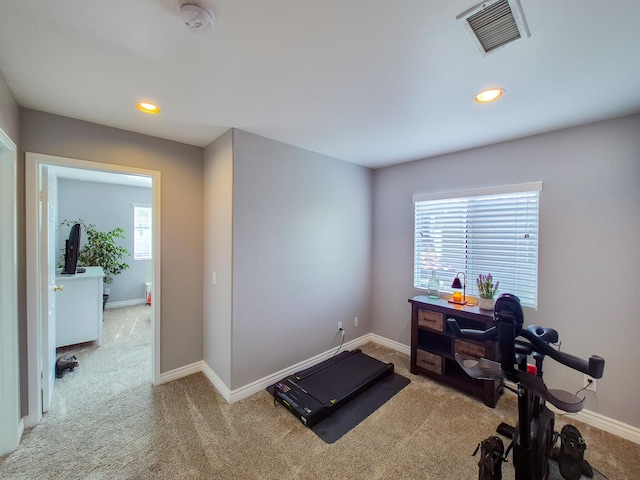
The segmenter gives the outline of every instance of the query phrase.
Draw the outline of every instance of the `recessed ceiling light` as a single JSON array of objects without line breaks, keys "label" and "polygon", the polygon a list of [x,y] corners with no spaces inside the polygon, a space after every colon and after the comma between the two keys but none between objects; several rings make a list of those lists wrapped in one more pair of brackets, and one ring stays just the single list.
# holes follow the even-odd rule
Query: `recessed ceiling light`
[{"label": "recessed ceiling light", "polygon": [[486,103],[494,101],[501,97],[504,93],[504,89],[500,88],[492,88],[483,91],[479,93],[473,98],[476,103]]},{"label": "recessed ceiling light", "polygon": [[160,112],[159,107],[154,104],[146,102],[140,102],[136,103],[136,108],[146,113],[152,114],[156,114]]}]

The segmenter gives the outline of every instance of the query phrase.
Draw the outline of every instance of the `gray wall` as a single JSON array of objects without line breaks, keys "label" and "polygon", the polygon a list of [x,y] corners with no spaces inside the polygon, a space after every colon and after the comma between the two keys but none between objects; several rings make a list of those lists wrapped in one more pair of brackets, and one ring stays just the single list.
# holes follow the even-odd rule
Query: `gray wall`
[{"label": "gray wall", "polygon": [[[202,337],[203,213],[202,148],[27,109],[20,109],[21,146],[20,159],[26,151],[152,170],[161,171],[161,282],[161,373],[202,360]],[[22,159],[19,174],[24,184],[24,166]],[[24,255],[20,258],[20,269],[24,272],[25,260]],[[24,203],[19,215],[24,220]]]},{"label": "gray wall", "polygon": [[[226,386],[231,386],[232,294],[232,279],[233,269],[232,265],[233,187],[233,130],[229,130],[204,150],[204,233],[205,238],[203,291],[204,295],[203,346],[204,360]],[[213,282],[214,272],[216,277],[215,286]]]},{"label": "gray wall", "polygon": [[[235,389],[338,346],[337,322],[342,321],[349,340],[370,331],[371,227],[371,170],[238,130],[233,130],[205,149],[205,227],[206,237],[205,260],[205,360],[230,389]],[[360,316],[360,327],[352,328],[354,316]],[[217,274],[217,285],[211,285],[214,270]]]},{"label": "gray wall", "polygon": [[[605,376],[597,382],[598,393],[587,392],[586,408],[640,428],[640,378],[634,371],[640,360],[638,313],[640,309],[640,241],[640,115],[634,115],[377,170],[374,174],[374,241],[373,332],[408,345],[410,341],[410,310],[407,299],[422,292],[413,289],[413,194],[444,192],[541,180],[543,184],[540,206],[539,311],[525,310],[525,323],[553,327],[559,331],[563,350],[584,357],[597,353],[606,359]],[[582,387],[582,374],[547,360],[547,384],[574,392]]]},{"label": "gray wall", "polygon": [[[337,322],[342,321],[349,340],[368,332],[370,328],[371,243],[372,223],[371,170],[241,131],[234,130],[233,205],[233,295],[232,388],[236,388],[338,346]],[[360,316],[360,326],[353,329],[354,316]]]},{"label": "gray wall", "polygon": [[[123,262],[128,264],[130,268],[113,277],[113,282],[106,286],[110,288],[109,303],[140,299],[144,299],[144,282],[152,282],[152,260],[134,260],[134,241],[133,204],[152,205],[151,188],[127,186],[66,179],[58,179],[58,207],[57,214],[59,221],[81,219],[86,223],[95,225],[98,230],[109,231],[118,227],[125,229],[125,239],[117,239],[117,244],[127,249],[130,255],[123,258]],[[61,226],[58,231],[58,251],[64,252],[65,242],[71,227]],[[82,245],[86,243],[87,237],[86,232],[81,232]]]}]

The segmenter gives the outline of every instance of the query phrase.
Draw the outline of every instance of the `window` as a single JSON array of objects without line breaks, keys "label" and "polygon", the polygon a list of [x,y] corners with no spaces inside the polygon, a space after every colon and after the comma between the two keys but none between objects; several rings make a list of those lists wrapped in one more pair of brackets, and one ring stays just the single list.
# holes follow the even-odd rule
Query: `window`
[{"label": "window", "polygon": [[152,258],[152,209],[148,206],[144,206],[134,205],[134,260],[148,260]]},{"label": "window", "polygon": [[498,293],[513,293],[519,297],[522,305],[537,308],[538,221],[539,203],[539,193],[542,189],[541,182],[441,195],[417,195],[413,198],[415,206],[414,287],[426,290],[432,271],[436,270],[441,282],[441,289],[448,292],[457,272],[465,272],[468,294],[477,295],[476,279],[478,275],[491,273],[495,281],[500,281]]}]

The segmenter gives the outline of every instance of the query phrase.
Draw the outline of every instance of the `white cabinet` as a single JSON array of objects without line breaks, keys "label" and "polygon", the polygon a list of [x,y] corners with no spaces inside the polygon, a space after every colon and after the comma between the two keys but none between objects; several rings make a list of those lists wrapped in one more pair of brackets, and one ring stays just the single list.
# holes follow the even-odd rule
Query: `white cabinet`
[{"label": "white cabinet", "polygon": [[102,267],[86,267],[86,272],[73,275],[63,275],[58,273],[56,277],[56,285],[63,288],[57,291],[55,299],[56,305],[56,347],[92,341],[97,341],[98,346],[102,344],[103,319],[103,279],[104,273]]}]

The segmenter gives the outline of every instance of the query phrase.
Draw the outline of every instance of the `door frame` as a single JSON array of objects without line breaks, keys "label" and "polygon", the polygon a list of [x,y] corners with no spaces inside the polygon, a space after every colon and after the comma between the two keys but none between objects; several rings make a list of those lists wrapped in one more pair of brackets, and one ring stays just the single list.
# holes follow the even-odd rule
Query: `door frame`
[{"label": "door frame", "polygon": [[18,271],[17,240],[17,156],[16,145],[0,127],[0,185],[0,209],[2,213],[2,226],[0,226],[0,366],[0,389],[3,393],[0,398],[0,456],[15,450],[20,442],[24,428],[24,423],[21,417],[20,404],[19,355],[17,296],[18,286],[17,275]]},{"label": "door frame", "polygon": [[155,385],[160,384],[160,369],[161,347],[160,340],[161,318],[161,200],[161,172],[159,171],[35,153],[25,151],[25,203],[26,219],[27,339],[28,369],[28,414],[25,420],[25,427],[37,426],[42,417],[42,383],[40,373],[42,350],[40,330],[41,320],[40,270],[39,207],[40,196],[39,191],[41,165],[50,165],[107,172],[152,177],[152,220],[153,224],[152,239],[153,256],[152,261],[152,315],[151,319],[152,339],[151,347],[152,355],[151,382]]}]

